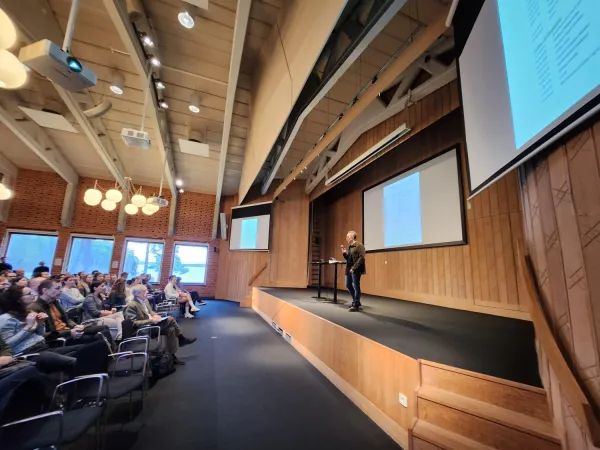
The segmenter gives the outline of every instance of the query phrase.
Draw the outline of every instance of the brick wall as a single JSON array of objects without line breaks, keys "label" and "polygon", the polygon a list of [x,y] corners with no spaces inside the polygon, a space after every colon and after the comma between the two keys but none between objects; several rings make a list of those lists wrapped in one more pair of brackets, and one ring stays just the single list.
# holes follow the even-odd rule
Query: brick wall
[{"label": "brick wall", "polygon": [[[205,243],[209,245],[206,286],[192,286],[188,289],[197,290],[201,296],[211,297],[215,295],[218,261],[219,240],[211,240],[212,224],[215,201],[215,195],[186,192],[180,195],[177,211],[175,236],[167,236],[168,230],[169,208],[163,208],[150,217],[140,213],[127,217],[125,232],[117,233],[118,210],[106,211],[99,206],[88,206],[83,201],[84,191],[94,186],[94,179],[80,178],[74,211],[72,227],[62,227],[60,221],[66,182],[55,173],[21,169],[19,172],[7,222],[0,224],[0,243],[5,237],[7,228],[53,231],[58,231],[58,241],[55,258],[64,259],[71,233],[81,233],[114,236],[114,243],[112,261],[120,261],[126,237],[161,239],[165,242],[162,264],[160,285],[164,286],[170,273],[175,241]],[[146,196],[158,191],[156,187],[143,186],[142,190]],[[111,181],[98,180],[102,188],[111,186]],[[53,266],[52,273],[60,273],[62,266]],[[169,189],[163,191],[165,198],[171,201]],[[111,273],[118,273],[120,269],[111,269]]]}]

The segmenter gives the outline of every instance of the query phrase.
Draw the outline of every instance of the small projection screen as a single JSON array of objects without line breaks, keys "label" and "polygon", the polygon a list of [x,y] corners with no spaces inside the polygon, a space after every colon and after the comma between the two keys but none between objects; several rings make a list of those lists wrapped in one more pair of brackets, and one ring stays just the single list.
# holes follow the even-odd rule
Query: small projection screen
[{"label": "small projection screen", "polygon": [[462,195],[459,158],[457,149],[452,149],[368,189],[363,192],[363,228],[364,244],[367,252],[384,251],[411,248],[456,245],[465,243],[465,233],[463,220]]},{"label": "small projection screen", "polygon": [[470,189],[473,194],[483,189],[517,165],[549,145],[600,109],[600,0],[463,0],[459,4],[454,21],[455,39],[457,45],[462,103],[465,123]]},{"label": "small projection screen", "polygon": [[268,251],[269,249],[272,202],[267,202],[236,207],[232,208],[232,216],[230,232],[230,250],[235,251]]}]

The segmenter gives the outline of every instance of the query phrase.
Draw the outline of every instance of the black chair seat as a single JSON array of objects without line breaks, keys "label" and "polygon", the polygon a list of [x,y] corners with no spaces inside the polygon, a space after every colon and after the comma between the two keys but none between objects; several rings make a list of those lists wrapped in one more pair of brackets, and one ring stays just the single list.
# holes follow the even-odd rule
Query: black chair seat
[{"label": "black chair seat", "polygon": [[62,419],[63,428],[61,441],[59,442],[59,434],[61,423],[60,419],[51,419],[34,421],[12,426],[2,430],[0,437],[0,447],[4,449],[26,450],[73,442],[85,433],[100,417],[102,413],[102,408],[98,407],[89,407],[78,409],[65,412]]},{"label": "black chair seat", "polygon": [[133,376],[115,377],[111,378],[108,384],[108,391],[106,397],[110,399],[116,399],[128,394],[134,390],[139,389],[142,387],[144,381],[144,377],[140,375],[131,375]]},{"label": "black chair seat", "polygon": [[133,360],[133,362],[129,359],[125,358],[125,359],[116,360],[112,360],[109,365],[108,372],[110,374],[117,372],[123,372],[132,370],[136,372],[140,372],[143,368],[145,362],[138,358]]}]

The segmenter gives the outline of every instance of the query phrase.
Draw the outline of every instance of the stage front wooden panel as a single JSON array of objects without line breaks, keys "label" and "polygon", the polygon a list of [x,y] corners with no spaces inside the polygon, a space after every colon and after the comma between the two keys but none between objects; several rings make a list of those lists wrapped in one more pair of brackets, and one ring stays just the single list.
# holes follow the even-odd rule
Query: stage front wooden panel
[{"label": "stage front wooden panel", "polygon": [[[254,287],[252,295],[253,307],[268,323],[274,322],[291,336],[291,344],[323,373],[346,395],[404,448],[408,448],[408,436],[407,432],[416,416],[416,401],[415,392],[419,382],[419,362],[398,352],[275,297]],[[408,409],[399,404],[399,393],[405,394],[408,399]]]},{"label": "stage front wooden panel", "polygon": [[[341,259],[339,245],[343,243],[347,230],[355,230],[362,241],[363,219],[362,190],[420,163],[426,159],[453,147],[459,148],[463,167],[464,203],[468,245],[375,253],[367,254],[367,274],[361,281],[363,292],[371,294],[497,315],[529,320],[526,310],[527,298],[516,271],[516,243],[522,236],[522,216],[517,172],[513,171],[476,197],[469,203],[467,199],[468,188],[465,162],[462,113],[457,110],[444,116],[316,199],[314,205],[314,222],[319,224],[321,258],[335,256]],[[333,275],[331,268],[326,268],[324,279],[326,285],[331,286]],[[424,121],[428,116],[423,111],[435,112],[431,108],[422,106],[420,116]],[[340,273],[337,282],[338,287],[344,290],[344,274]],[[355,145],[368,145],[366,140],[359,140]]]},{"label": "stage front wooden panel", "polygon": [[[254,285],[277,287],[299,287],[303,288],[307,286],[308,269],[309,209],[308,195],[304,193],[303,181],[290,184],[274,203],[272,215],[270,248],[268,252],[229,251],[229,241],[223,242],[220,248],[216,293],[216,298],[241,302],[251,291],[248,282],[267,262],[267,268],[254,280]],[[221,211],[226,213],[229,226],[231,222],[231,208],[239,205],[237,196],[223,198]],[[269,193],[249,203],[255,203],[271,200],[273,196]]]}]

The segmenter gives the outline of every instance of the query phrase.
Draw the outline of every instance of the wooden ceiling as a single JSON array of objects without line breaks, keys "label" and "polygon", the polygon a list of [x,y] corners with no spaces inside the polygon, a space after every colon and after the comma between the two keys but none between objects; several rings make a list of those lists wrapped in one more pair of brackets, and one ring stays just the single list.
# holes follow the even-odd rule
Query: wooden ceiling
[{"label": "wooden ceiling", "polygon": [[[234,35],[237,0],[210,0],[208,11],[198,7],[195,28],[185,29],[177,22],[182,0],[141,0],[154,34],[161,60],[160,77],[165,85],[164,98],[169,106],[166,114],[176,176],[182,179],[187,191],[216,193],[230,64]],[[159,185],[164,164],[157,146],[158,132],[152,128],[153,121],[146,120],[145,128],[153,139],[152,148],[145,150],[126,146],[121,137],[122,128],[141,128],[145,94],[142,88],[144,84],[102,0],[86,0],[81,2],[71,50],[73,55],[97,74],[98,82],[89,92],[96,105],[108,98],[112,103],[112,108],[101,120],[128,176],[132,177],[134,184]],[[447,7],[450,0],[410,0],[345,73],[303,122],[278,173],[278,177],[284,177],[298,163],[361,88],[385,63],[404,42],[417,26],[426,24]],[[238,191],[250,119],[251,83],[254,68],[261,48],[281,12],[291,0],[253,0],[246,35],[235,99],[223,187],[223,195],[232,195]],[[15,92],[19,102],[35,109],[45,108],[63,114],[78,132],[73,133],[45,128],[46,133],[75,169],[79,175],[105,179],[114,178],[67,108],[51,83],[32,71],[28,86]],[[18,167],[40,170],[52,170],[5,126],[0,124],[0,151]],[[178,140],[187,138],[190,131],[200,132],[211,150],[208,158],[180,152]],[[62,32],[66,29],[71,0],[36,0],[47,3]],[[118,96],[109,90],[115,71],[124,77],[124,94]],[[201,111],[195,115],[188,108],[193,93],[198,93]],[[149,105],[146,109],[146,118],[155,114]]]},{"label": "wooden ceiling", "polygon": [[[369,45],[360,56],[338,80],[326,95],[306,117],[293,141],[287,154],[278,171],[276,178],[284,178],[301,161],[304,156],[317,142],[319,138],[335,120],[343,110],[355,97],[362,87],[366,85],[395,52],[404,44],[416,28],[420,26],[426,26],[440,14],[447,10],[451,0],[409,0],[384,29]],[[299,178],[305,178],[311,172],[307,169]]]}]

